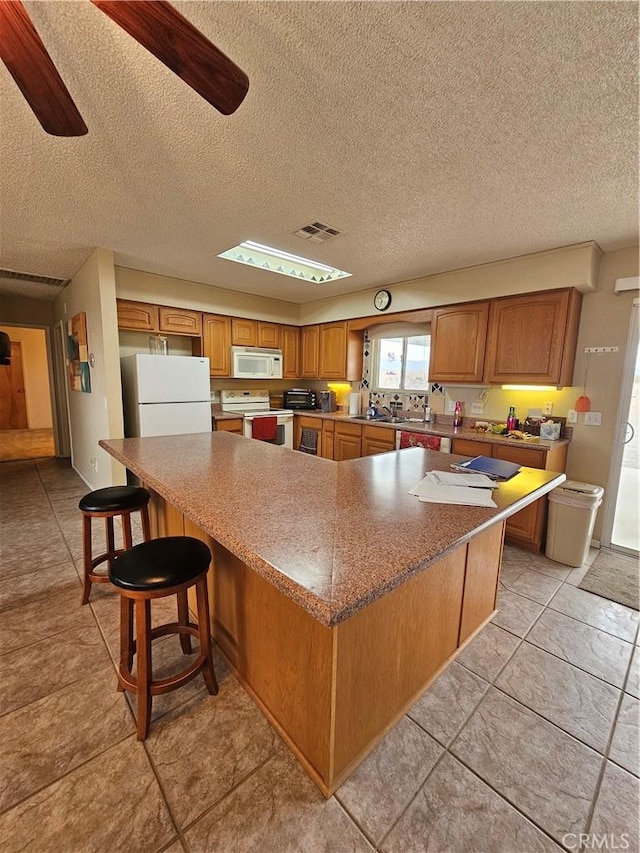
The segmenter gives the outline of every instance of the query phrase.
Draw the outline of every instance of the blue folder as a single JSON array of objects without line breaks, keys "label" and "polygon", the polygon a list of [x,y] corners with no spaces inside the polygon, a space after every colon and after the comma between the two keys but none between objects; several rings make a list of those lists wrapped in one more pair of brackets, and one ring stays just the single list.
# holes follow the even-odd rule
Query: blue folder
[{"label": "blue folder", "polygon": [[482,473],[493,479],[500,480],[508,480],[520,471],[521,466],[516,463],[484,456],[477,456],[465,462],[454,463],[450,466],[454,469],[469,472]]}]

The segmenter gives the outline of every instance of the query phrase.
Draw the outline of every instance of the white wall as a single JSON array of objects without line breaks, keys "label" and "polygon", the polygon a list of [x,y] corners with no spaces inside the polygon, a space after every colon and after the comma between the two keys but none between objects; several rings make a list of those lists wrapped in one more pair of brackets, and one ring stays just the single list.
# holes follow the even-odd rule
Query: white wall
[{"label": "white wall", "polygon": [[117,298],[178,307],[230,316],[235,316],[285,324],[297,325],[300,321],[300,306],[297,304],[205,285],[193,282],[120,267],[115,267]]},{"label": "white wall", "polygon": [[[596,290],[601,251],[594,241],[576,245],[424,277],[409,281],[396,283],[386,287],[392,293],[392,303],[389,313],[446,305],[500,296],[572,287],[587,293]],[[333,299],[308,303],[300,307],[300,323],[304,325],[372,315],[377,313],[373,306],[373,298],[377,288]]]},{"label": "white wall", "polygon": [[95,357],[95,366],[90,369],[91,393],[68,391],[73,467],[92,489],[124,483],[126,479],[124,468],[97,445],[100,439],[124,437],[123,424],[117,322],[115,296],[115,279],[112,252],[101,248],[95,250],[54,303],[55,322],[70,320],[77,312],[86,312],[88,349]]}]

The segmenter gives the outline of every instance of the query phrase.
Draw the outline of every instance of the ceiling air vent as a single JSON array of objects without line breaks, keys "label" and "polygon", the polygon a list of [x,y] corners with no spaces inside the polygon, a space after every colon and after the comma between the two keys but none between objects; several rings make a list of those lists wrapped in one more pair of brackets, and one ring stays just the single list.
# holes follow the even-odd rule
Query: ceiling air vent
[{"label": "ceiling air vent", "polygon": [[25,273],[0,268],[0,278],[10,281],[23,282],[46,285],[61,288],[65,286],[69,283],[70,279],[62,279]]},{"label": "ceiling air vent", "polygon": [[317,243],[324,242],[340,235],[342,232],[337,229],[318,221],[315,221],[307,225],[301,227],[294,232],[295,236]]},{"label": "ceiling air vent", "polygon": [[54,301],[68,283],[70,279],[61,279],[0,268],[0,294],[44,300]]}]

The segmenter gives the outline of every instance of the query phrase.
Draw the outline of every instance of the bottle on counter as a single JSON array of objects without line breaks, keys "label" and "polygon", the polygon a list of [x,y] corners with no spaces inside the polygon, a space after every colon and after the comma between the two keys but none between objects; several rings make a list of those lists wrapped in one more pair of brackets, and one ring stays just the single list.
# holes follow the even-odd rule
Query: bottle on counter
[{"label": "bottle on counter", "polygon": [[517,428],[517,421],[515,413],[515,407],[511,406],[509,409],[509,412],[506,423],[508,432],[514,430]]},{"label": "bottle on counter", "polygon": [[462,405],[460,401],[456,401],[455,406],[453,420],[453,424],[454,428],[459,428],[462,424]]}]

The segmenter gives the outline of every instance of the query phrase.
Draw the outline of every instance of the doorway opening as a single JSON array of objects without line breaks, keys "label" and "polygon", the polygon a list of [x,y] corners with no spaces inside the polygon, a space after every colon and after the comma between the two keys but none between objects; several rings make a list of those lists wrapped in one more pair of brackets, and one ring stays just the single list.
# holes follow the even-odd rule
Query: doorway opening
[{"label": "doorway opening", "polygon": [[616,436],[608,487],[609,493],[615,496],[604,519],[603,533],[604,545],[620,552],[638,556],[640,551],[640,463],[639,454],[640,440],[639,436],[640,428],[639,414],[640,396],[640,352],[638,336],[638,317],[640,300],[636,299],[633,304],[622,383]]},{"label": "doorway opening", "polygon": [[47,330],[43,328],[14,326],[0,326],[0,330],[8,333],[11,343],[11,363],[0,367],[0,461],[10,461],[55,456],[54,419],[51,390],[51,370]]}]

